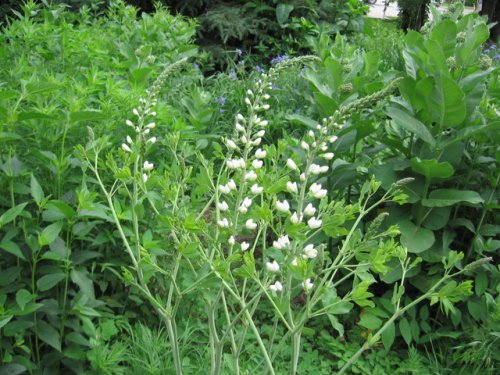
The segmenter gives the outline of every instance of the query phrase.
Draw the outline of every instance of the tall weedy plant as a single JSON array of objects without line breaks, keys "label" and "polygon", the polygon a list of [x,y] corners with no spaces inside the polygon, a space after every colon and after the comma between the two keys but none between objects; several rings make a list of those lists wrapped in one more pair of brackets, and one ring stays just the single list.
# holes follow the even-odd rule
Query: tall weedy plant
[{"label": "tall weedy plant", "polygon": [[[167,67],[134,111],[135,121],[126,121],[131,131],[117,154],[113,151],[103,160],[99,155],[108,146],[109,138],[91,140],[86,148],[79,148],[84,164],[94,175],[131,262],[121,270],[121,278],[143,294],[166,324],[176,372],[182,374],[182,349],[178,345],[178,316],[184,299],[188,294],[203,298],[206,316],[202,321],[207,333],[212,375],[221,374],[224,362],[233,373],[239,374],[244,370],[260,370],[273,374],[284,372],[274,365],[284,346],[291,343],[292,353],[287,371],[296,375],[300,358],[302,332],[311,319],[326,315],[336,330],[344,332],[338,316],[350,312],[357,305],[365,310],[363,318],[372,331],[366,342],[350,360],[342,364],[339,373],[343,373],[364,351],[381,341],[390,347],[395,335],[394,322],[416,304],[429,297],[432,302],[447,300],[457,301],[470,293],[471,281],[456,285],[450,278],[470,270],[472,266],[460,267],[461,254],[454,252],[443,260],[444,274],[422,295],[407,305],[402,304],[405,276],[421,259],[409,259],[406,249],[396,242],[397,228],[378,230],[386,214],[380,214],[365,228],[362,223],[377,208],[389,201],[401,203],[406,200],[399,187],[407,181],[398,181],[383,195],[378,194],[380,184],[373,179],[366,182],[359,191],[359,201],[354,204],[330,201],[323,183],[330,168],[328,164],[335,156],[330,149],[337,140],[336,134],[350,114],[383,99],[398,85],[396,80],[383,90],[340,107],[332,116],[321,121],[301,139],[286,137],[264,147],[272,83],[281,71],[316,61],[317,57],[305,56],[285,60],[266,73],[246,92],[245,109],[236,115],[233,134],[224,139],[225,148],[217,148],[215,158],[211,160],[200,154],[195,158],[196,165],[189,165],[175,135],[168,138],[173,164],[162,174],[148,156],[157,139],[152,135],[157,125],[149,119],[155,115],[160,87],[168,75],[182,65],[182,60]],[[395,259],[402,265],[403,277],[394,287],[391,312],[381,316],[371,299],[370,286],[389,269],[388,262]],[[246,344],[255,339],[262,354],[262,362],[249,369],[241,368]],[[262,323],[262,312],[272,310],[273,332],[264,338],[259,328]],[[204,184],[205,207],[200,207],[188,194],[200,184]],[[337,243],[332,252],[325,244],[331,238]],[[285,333],[278,329],[279,324],[285,328]]]}]

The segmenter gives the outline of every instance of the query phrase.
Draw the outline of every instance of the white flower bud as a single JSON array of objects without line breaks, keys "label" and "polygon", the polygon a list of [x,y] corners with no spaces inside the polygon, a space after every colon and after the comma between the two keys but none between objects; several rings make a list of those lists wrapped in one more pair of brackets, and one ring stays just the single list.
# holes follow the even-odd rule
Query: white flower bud
[{"label": "white flower bud", "polygon": [[278,200],[276,203],[276,209],[281,212],[288,212],[290,208],[290,206],[287,200],[282,201],[282,202]]},{"label": "white flower bud", "polygon": [[248,141],[245,135],[244,135],[242,136],[241,136],[240,140],[242,144],[246,144]]},{"label": "white flower bud", "polygon": [[144,135],[146,135],[150,133],[150,129],[148,128],[146,128],[143,132]]},{"label": "white flower bud", "polygon": [[263,191],[263,187],[260,186],[256,184],[254,184],[250,189],[253,194],[261,194]]},{"label": "white flower bud", "polygon": [[309,129],[308,134],[310,137],[314,137],[315,135],[314,131],[310,130]]},{"label": "white flower bud", "polygon": [[298,212],[294,212],[291,216],[290,219],[293,224],[299,224],[301,221],[301,217],[296,213]]},{"label": "white flower bud", "polygon": [[245,122],[245,119],[239,112],[236,116],[236,120],[243,122]]},{"label": "white flower bud", "polygon": [[234,150],[238,149],[238,147],[234,141],[230,139],[227,139],[226,141],[226,145],[229,149]]},{"label": "white flower bud", "polygon": [[237,187],[233,179],[232,179],[225,185],[231,190],[236,190],[237,188]]},{"label": "white flower bud", "polygon": [[227,218],[223,218],[222,220],[217,221],[217,223],[221,228],[225,228],[229,227],[229,222]]},{"label": "white flower bud", "polygon": [[245,104],[250,105],[251,105],[251,102],[249,98],[247,97],[245,97],[244,102],[245,100]]},{"label": "white flower bud", "polygon": [[293,258],[293,259],[290,264],[292,265],[290,266],[294,266],[294,267],[298,265],[297,258]]},{"label": "white flower bud", "polygon": [[306,150],[309,150],[309,144],[304,141],[301,141],[301,146],[304,150],[308,151]]},{"label": "white flower bud", "polygon": [[310,278],[309,278],[304,281],[303,286],[305,290],[306,291],[310,291],[313,287],[314,284],[312,283]]},{"label": "white flower bud", "polygon": [[248,96],[252,97],[255,95],[253,93],[249,88],[246,93],[247,93]]},{"label": "white flower bud", "polygon": [[286,187],[288,192],[293,193],[298,193],[298,187],[296,182],[292,182],[288,181]]},{"label": "white flower bud", "polygon": [[313,217],[308,220],[308,225],[311,229],[315,229],[320,228],[322,224],[322,220],[318,219],[317,219],[314,217]]},{"label": "white flower bud", "polygon": [[134,125],[131,121],[127,119],[126,121],[126,125],[132,127],[134,127]]},{"label": "white flower bud", "polygon": [[156,124],[153,122],[154,123],[149,123],[147,126],[146,124],[146,128],[151,129],[155,128]]},{"label": "white flower bud", "polygon": [[305,173],[301,173],[299,177],[299,178],[301,182],[305,182],[306,181],[306,177]]},{"label": "white flower bud", "polygon": [[157,139],[156,137],[150,137],[152,138],[148,139],[148,143],[149,142],[152,144],[156,143]]},{"label": "white flower bud", "polygon": [[332,136],[328,139],[329,143],[334,143],[338,138],[337,136]]},{"label": "white flower bud", "polygon": [[310,203],[305,207],[304,212],[304,214],[307,216],[313,216],[315,214],[316,210],[316,208]]},{"label": "white flower bud", "polygon": [[261,130],[257,132],[254,134],[254,136],[259,137],[263,137],[265,134],[265,130]]},{"label": "white flower bud", "polygon": [[266,120],[262,120],[258,122],[257,121],[257,125],[264,127],[268,125],[268,121]]},{"label": "white flower bud", "polygon": [[244,132],[246,131],[245,127],[238,123],[236,123],[235,128],[238,132]]},{"label": "white flower bud", "polygon": [[323,166],[320,166],[319,171],[319,173],[325,173],[329,170],[329,166],[325,166],[327,165]]},{"label": "white flower bud", "polygon": [[158,115],[157,114],[156,112],[151,112],[150,115],[154,117]]},{"label": "white flower bud", "polygon": [[122,147],[123,151],[128,152],[130,152],[128,153],[132,152],[130,148],[127,144],[123,143],[121,146],[121,149]]},{"label": "white flower bud", "polygon": [[135,116],[139,116],[139,113],[137,109],[135,107],[132,111]]},{"label": "white flower bud", "polygon": [[150,171],[154,168],[154,164],[152,163],[147,162],[149,161],[145,161],[143,165],[143,169],[146,171]]},{"label": "white flower bud", "polygon": [[273,241],[273,247],[279,250],[282,250],[286,248],[290,245],[290,243],[288,235],[284,235],[284,236],[279,237],[277,241]]},{"label": "white flower bud", "polygon": [[260,148],[255,151],[255,157],[258,159],[262,159],[266,157],[267,154],[268,153]]},{"label": "white flower bud", "polygon": [[266,267],[267,271],[274,273],[278,272],[280,268],[279,264],[274,260],[273,262],[266,262]]},{"label": "white flower bud", "polygon": [[315,165],[314,163],[310,165],[309,172],[310,173],[314,175],[316,175],[320,174],[320,166],[316,164]]},{"label": "white flower bud", "polygon": [[143,182],[146,183],[149,177],[148,176],[145,172],[142,177],[143,177]]},{"label": "white flower bud", "polygon": [[231,190],[228,186],[224,185],[219,185],[218,188],[221,193],[225,194],[229,194]]},{"label": "white flower bud", "polygon": [[257,223],[255,223],[253,219],[248,219],[245,224],[246,228],[250,230],[255,230],[257,227]]},{"label": "white flower bud", "polygon": [[250,246],[251,245],[247,242],[243,242],[239,245],[241,246],[241,250],[244,251],[248,250]]},{"label": "white flower bud", "polygon": [[260,145],[260,144],[262,140],[260,137],[258,138],[256,138],[252,143],[253,146],[257,146]]},{"label": "white flower bud", "polygon": [[248,208],[244,206],[240,206],[238,209],[239,212],[243,214],[247,213],[248,212]]},{"label": "white flower bud", "polygon": [[131,137],[127,135],[126,139],[127,141],[127,143],[132,144],[133,142],[132,138]]},{"label": "white flower bud", "polygon": [[298,168],[296,164],[292,159],[288,159],[286,163],[286,165],[289,169],[293,170],[297,170]]},{"label": "white flower bud", "polygon": [[334,157],[334,153],[330,152],[328,153],[322,154],[321,157],[327,160],[332,160]]},{"label": "white flower bud", "polygon": [[244,180],[249,181],[255,181],[257,178],[257,174],[252,170],[251,170],[244,175]]},{"label": "white flower bud", "polygon": [[236,241],[235,240],[234,236],[231,236],[228,240],[228,242],[231,246],[235,244]]}]

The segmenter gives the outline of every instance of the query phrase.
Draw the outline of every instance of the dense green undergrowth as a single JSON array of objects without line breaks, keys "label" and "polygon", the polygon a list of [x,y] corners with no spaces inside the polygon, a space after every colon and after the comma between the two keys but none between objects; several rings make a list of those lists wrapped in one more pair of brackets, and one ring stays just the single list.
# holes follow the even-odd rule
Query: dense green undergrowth
[{"label": "dense green undergrowth", "polygon": [[[49,8],[31,3],[1,31],[0,46],[0,374],[41,373],[152,374],[206,373],[237,374],[263,373],[332,374],[349,364],[351,374],[494,372],[498,371],[499,299],[498,239],[499,79],[496,46],[485,47],[489,28],[477,15],[435,14],[422,33],[398,31],[370,21],[364,31],[345,38],[311,22],[304,38],[293,41],[317,57],[289,58],[277,50],[269,71],[247,55],[238,56],[226,71],[206,78],[199,72],[194,22],[160,9],[148,16],[117,2],[98,18],[87,7],[74,14],[57,5]],[[237,182],[238,194],[231,193],[231,179]]]}]

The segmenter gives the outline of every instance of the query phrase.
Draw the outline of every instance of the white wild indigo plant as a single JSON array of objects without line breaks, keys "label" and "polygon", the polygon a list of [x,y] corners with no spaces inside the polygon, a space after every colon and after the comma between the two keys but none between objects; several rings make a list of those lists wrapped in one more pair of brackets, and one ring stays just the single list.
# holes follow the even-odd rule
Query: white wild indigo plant
[{"label": "white wild indigo plant", "polygon": [[[306,56],[282,61],[265,74],[246,92],[245,108],[235,116],[234,133],[223,139],[224,147],[219,150],[219,158],[208,160],[200,154],[192,165],[187,165],[177,135],[167,135],[174,165],[161,174],[148,156],[159,135],[153,121],[159,90],[168,75],[182,65],[183,60],[168,66],[154,84],[126,124],[131,130],[117,153],[113,151],[102,161],[99,154],[109,146],[109,138],[91,139],[87,147],[79,149],[84,165],[92,172],[106,202],[131,263],[119,273],[124,282],[135,287],[149,302],[163,320],[168,332],[176,374],[182,374],[182,353],[188,349],[179,347],[178,314],[186,295],[194,295],[203,299],[206,313],[205,323],[209,339],[210,375],[220,374],[225,365],[235,374],[252,372],[296,374],[301,352],[301,334],[311,319],[325,315],[339,334],[344,334],[339,315],[351,313],[356,304],[369,314],[374,304],[369,287],[396,261],[401,270],[401,280],[394,285],[391,314],[369,335],[365,344],[337,373],[342,374],[366,350],[382,341],[386,344],[395,338],[394,322],[409,309],[427,298],[432,302],[456,302],[470,293],[471,282],[459,284],[449,279],[473,268],[460,266],[461,254],[453,252],[443,261],[444,275],[431,288],[409,304],[402,306],[406,275],[421,259],[410,259],[405,249],[396,242],[397,227],[380,230],[385,214],[374,214],[386,202],[404,203],[405,197],[400,188],[406,181],[397,182],[385,195],[379,192],[379,183],[372,179],[366,182],[359,191],[359,201],[353,205],[331,200],[326,181],[335,155],[332,150],[338,133],[348,123],[350,114],[372,105],[390,94],[397,84],[397,80],[382,91],[357,100],[321,121],[301,139],[285,138],[265,146],[272,84],[282,70],[317,61],[316,57]],[[262,354],[262,362],[253,369],[240,368],[240,359],[249,340],[256,340]],[[207,184],[206,205],[201,210],[189,200],[189,193],[201,179]],[[285,345],[292,347],[289,369],[275,368],[275,358],[281,354]],[[274,316],[271,336],[262,337],[262,312],[271,310]],[[192,179],[193,169],[202,177]]]}]

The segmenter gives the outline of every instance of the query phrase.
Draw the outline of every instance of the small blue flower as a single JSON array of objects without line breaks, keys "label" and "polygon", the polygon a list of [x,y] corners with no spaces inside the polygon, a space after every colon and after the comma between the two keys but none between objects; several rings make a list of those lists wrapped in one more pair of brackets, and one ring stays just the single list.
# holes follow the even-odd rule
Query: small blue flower
[{"label": "small blue flower", "polygon": [[243,54],[243,51],[240,49],[236,49],[236,51],[239,57],[240,55],[240,58]]},{"label": "small blue flower", "polygon": [[223,96],[221,96],[220,101],[221,106],[224,106],[225,104],[226,98]]},{"label": "small blue flower", "polygon": [[237,80],[237,76],[236,72],[232,71],[231,71],[228,76],[230,76],[228,77],[232,80]]},{"label": "small blue flower", "polygon": [[493,59],[496,60],[500,60],[500,54],[498,54],[494,56]]},{"label": "small blue flower", "polygon": [[255,68],[256,71],[260,73],[264,72],[263,71],[263,69],[259,66],[261,65],[256,65]]},{"label": "small blue flower", "polygon": [[288,54],[283,54],[285,55],[278,56],[272,59],[271,62],[272,65],[280,63],[288,59],[289,58]]}]

